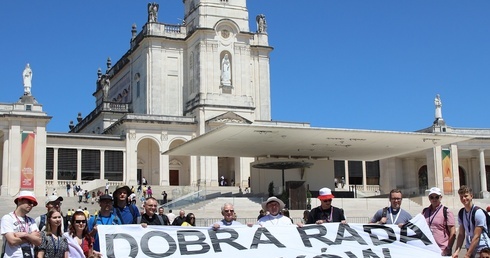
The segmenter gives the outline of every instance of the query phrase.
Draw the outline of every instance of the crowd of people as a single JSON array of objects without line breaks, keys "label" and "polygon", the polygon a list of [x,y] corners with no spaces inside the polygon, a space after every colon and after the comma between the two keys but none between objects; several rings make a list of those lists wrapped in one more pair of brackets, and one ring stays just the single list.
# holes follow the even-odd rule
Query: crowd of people
[{"label": "crowd of people", "polygon": [[[31,191],[20,191],[14,201],[16,209],[2,217],[0,229],[2,236],[6,239],[3,257],[101,257],[101,253],[97,231],[97,225],[113,225],[140,224],[143,228],[149,225],[174,226],[196,226],[196,216],[181,209],[178,216],[174,215],[171,210],[166,215],[163,207],[159,207],[157,199],[147,194],[141,212],[132,200],[134,188],[119,185],[112,194],[98,192],[96,200],[100,208],[91,216],[86,209],[69,209],[66,215],[62,215],[61,204],[64,198],[53,194],[47,197],[45,202],[46,212],[34,219],[27,215],[39,203]],[[490,257],[490,250],[487,245],[487,213],[473,204],[473,193],[471,188],[462,185],[458,192],[463,207],[458,215],[459,229],[456,235],[455,215],[441,203],[443,196],[440,188],[434,187],[428,191],[429,206],[421,211],[443,256],[459,257],[463,243],[467,250],[465,257]],[[321,202],[319,206],[303,212],[303,217],[297,226],[302,227],[309,224],[340,223],[346,224],[347,220],[343,209],[332,206],[334,196],[330,188],[321,188],[317,197]],[[401,190],[393,189],[389,194],[390,206],[379,209],[368,223],[397,225],[401,228],[412,219],[411,214],[401,208],[403,197]],[[282,200],[273,196],[264,201],[256,223],[248,223],[247,226],[277,226],[294,224]],[[208,226],[213,230],[218,230],[222,227],[242,225],[237,219],[236,212],[232,203],[225,203],[221,208],[222,219]],[[455,244],[455,252],[451,252]]]}]

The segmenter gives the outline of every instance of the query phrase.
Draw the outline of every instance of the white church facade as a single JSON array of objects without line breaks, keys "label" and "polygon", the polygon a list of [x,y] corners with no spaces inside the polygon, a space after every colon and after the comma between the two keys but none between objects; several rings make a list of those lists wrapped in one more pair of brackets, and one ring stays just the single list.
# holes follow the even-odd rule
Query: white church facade
[{"label": "white church facade", "polygon": [[[158,4],[148,4],[148,20],[139,32],[133,25],[130,49],[114,63],[108,58],[106,71],[99,70],[93,95],[95,99],[93,111],[84,117],[80,114],[75,123],[71,123],[69,133],[50,133],[45,130],[51,118],[34,97],[36,87],[43,88],[42,82],[35,82],[32,92],[30,78],[24,75],[24,93],[18,102],[0,104],[0,195],[15,195],[21,189],[33,189],[37,195],[44,195],[46,188],[75,184],[80,185],[96,180],[107,180],[112,184],[136,185],[144,177],[150,185],[167,186],[219,186],[221,177],[227,178],[227,183],[265,193],[270,180],[281,186],[281,181],[306,181],[314,190],[323,186],[333,187],[335,177],[345,177],[346,189],[354,183],[359,190],[366,190],[373,186],[383,194],[395,187],[414,194],[433,186],[442,187],[450,181],[453,194],[462,183],[470,185],[477,192],[486,192],[488,188],[486,171],[490,171],[490,156],[484,152],[490,148],[490,129],[461,129],[448,127],[442,118],[441,107],[436,104],[436,120],[432,126],[420,132],[432,135],[439,133],[465,135],[472,139],[375,161],[349,160],[314,160],[306,175],[304,169],[296,168],[293,173],[265,175],[250,165],[262,162],[261,158],[253,156],[242,157],[232,156],[166,155],[165,152],[206,134],[226,124],[267,125],[310,128],[308,124],[280,123],[271,120],[270,71],[269,67],[270,55],[273,49],[268,42],[267,23],[264,15],[251,16],[257,28],[252,32],[245,0],[184,0],[184,22],[180,25],[169,25],[158,21]],[[448,167],[443,165],[443,153],[450,152],[449,166],[452,176],[444,175]]]}]

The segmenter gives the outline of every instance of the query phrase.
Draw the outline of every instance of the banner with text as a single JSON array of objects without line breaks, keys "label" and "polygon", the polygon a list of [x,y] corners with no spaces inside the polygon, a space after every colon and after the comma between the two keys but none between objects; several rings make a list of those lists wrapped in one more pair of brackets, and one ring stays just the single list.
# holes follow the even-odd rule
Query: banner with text
[{"label": "banner with text", "polygon": [[202,227],[151,226],[143,228],[139,225],[109,226],[105,225],[98,225],[100,244],[101,250],[105,257],[198,257],[295,257],[299,258],[328,257],[334,258],[341,257],[351,258],[360,257],[381,257],[385,258],[408,257],[441,257],[439,248],[435,242],[423,216],[419,214],[402,228],[395,225],[326,223],[321,225],[307,225],[303,227],[289,226],[261,227],[257,226],[223,227],[216,231]]},{"label": "banner with text", "polygon": [[30,190],[34,190],[34,179],[33,181],[34,173],[34,164],[35,152],[34,154],[35,146],[35,133],[22,133],[21,160],[20,189]]}]

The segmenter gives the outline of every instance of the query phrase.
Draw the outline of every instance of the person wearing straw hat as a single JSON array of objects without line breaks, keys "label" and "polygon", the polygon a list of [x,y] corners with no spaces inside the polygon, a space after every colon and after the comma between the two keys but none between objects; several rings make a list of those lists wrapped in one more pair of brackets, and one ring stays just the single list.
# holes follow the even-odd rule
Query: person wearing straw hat
[{"label": "person wearing straw hat", "polygon": [[33,218],[26,216],[38,203],[32,191],[20,191],[14,202],[17,205],[15,210],[3,216],[1,220],[1,227],[0,231],[4,239],[6,239],[4,249],[5,253],[3,257],[18,257],[20,258],[25,257],[24,254],[30,255],[32,258],[34,254],[34,246],[39,246],[41,243],[41,236],[38,228]]},{"label": "person wearing straw hat", "polygon": [[311,210],[308,216],[307,224],[319,224],[335,222],[340,222],[345,224],[346,220],[343,209],[332,206],[332,203],[334,196],[331,191],[331,189],[325,187],[319,190],[319,195],[317,198],[321,201],[321,205]]},{"label": "person wearing straw hat", "polygon": [[280,214],[280,212],[285,206],[284,202],[276,197],[269,197],[266,201],[262,203],[262,209],[267,211],[270,213],[269,214],[259,219],[257,223],[261,226],[268,226],[289,225],[293,225],[290,219]]}]

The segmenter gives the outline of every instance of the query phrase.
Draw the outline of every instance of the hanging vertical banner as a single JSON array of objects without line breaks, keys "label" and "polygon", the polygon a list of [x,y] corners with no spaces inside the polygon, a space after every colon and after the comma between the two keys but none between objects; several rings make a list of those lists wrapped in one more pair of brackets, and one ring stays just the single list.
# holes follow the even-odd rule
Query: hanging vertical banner
[{"label": "hanging vertical banner", "polygon": [[34,173],[34,161],[35,155],[34,151],[35,145],[35,133],[22,133],[21,161],[21,168],[20,189],[30,190],[34,190],[34,179],[33,181]]},{"label": "hanging vertical banner", "polygon": [[452,171],[450,150],[442,150],[442,159],[443,179],[443,188],[444,194],[452,194],[453,190],[453,175]]}]

